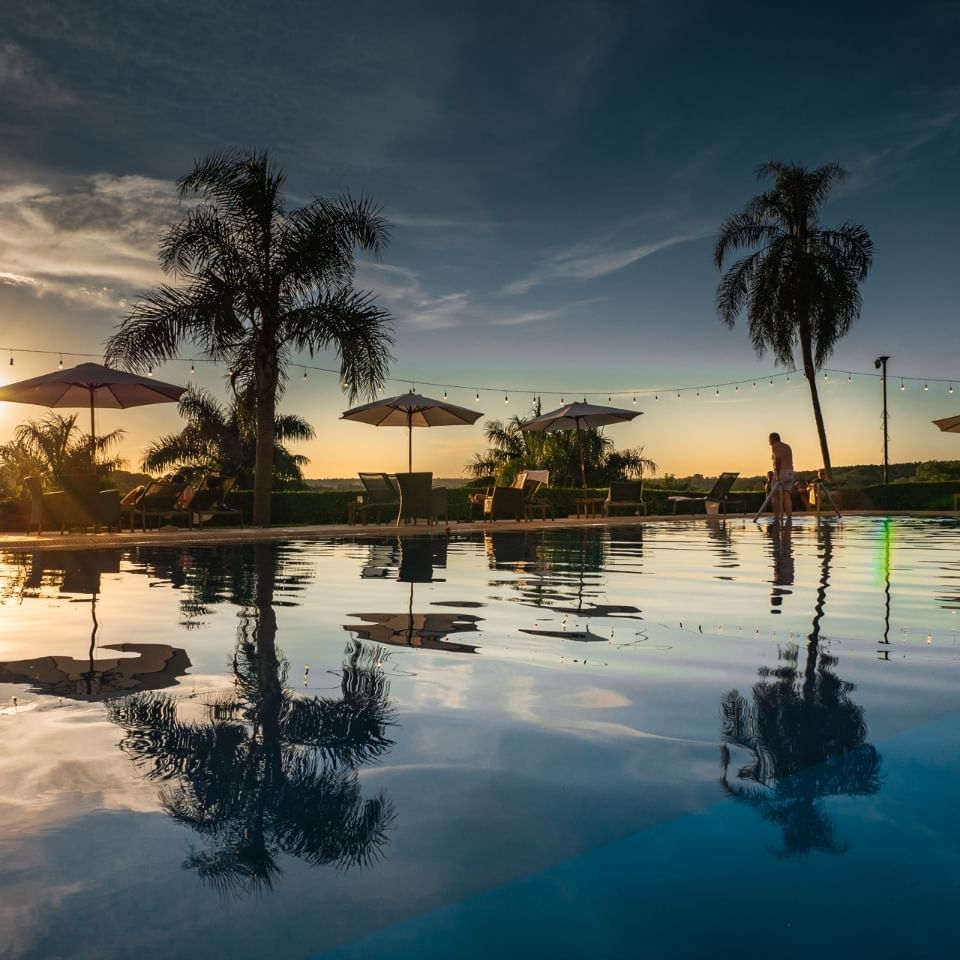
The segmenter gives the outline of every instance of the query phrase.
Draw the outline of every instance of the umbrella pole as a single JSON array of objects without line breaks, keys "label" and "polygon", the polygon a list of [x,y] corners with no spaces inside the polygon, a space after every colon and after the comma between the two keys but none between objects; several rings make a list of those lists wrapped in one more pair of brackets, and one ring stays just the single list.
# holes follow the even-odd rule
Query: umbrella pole
[{"label": "umbrella pole", "polygon": [[586,491],[585,469],[580,421],[577,418],[577,438],[582,486],[582,491],[585,497]]},{"label": "umbrella pole", "polygon": [[408,423],[408,472],[412,473],[412,411],[407,411]]},{"label": "umbrella pole", "polygon": [[96,449],[95,444],[95,424],[94,391],[90,388],[90,420],[91,424],[90,429],[90,454],[91,472],[96,473],[95,454]]}]

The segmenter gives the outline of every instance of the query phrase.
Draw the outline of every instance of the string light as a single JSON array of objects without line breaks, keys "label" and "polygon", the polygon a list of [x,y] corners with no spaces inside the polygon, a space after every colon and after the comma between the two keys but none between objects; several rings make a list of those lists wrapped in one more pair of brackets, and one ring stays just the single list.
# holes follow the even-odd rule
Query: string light
[{"label": "string light", "polygon": [[924,383],[924,388],[923,388],[925,392],[928,392],[928,384],[926,383]]},{"label": "string light", "polygon": [[448,394],[446,390],[445,390],[443,395],[443,399],[446,401],[448,398]]},{"label": "string light", "polygon": [[505,394],[504,397],[504,403],[507,404],[509,403],[509,398],[507,394]]},{"label": "string light", "polygon": [[14,367],[14,361],[13,352],[11,349],[10,354],[9,365]]},{"label": "string light", "polygon": [[636,396],[633,396],[632,401],[633,405],[636,405],[637,401]]},{"label": "string light", "polygon": [[905,385],[903,379],[901,379],[900,389],[901,391],[905,391]]},{"label": "string light", "polygon": [[953,391],[953,389],[952,382],[949,386],[948,393],[952,395]]},{"label": "string light", "polygon": [[148,367],[148,376],[152,377],[153,375],[153,366],[151,365],[149,366]]},{"label": "string light", "polygon": [[823,377],[824,375],[824,380],[828,380],[828,372],[826,371],[824,371]]},{"label": "string light", "polygon": [[480,398],[479,390],[477,390],[475,399],[479,402]]},{"label": "string light", "polygon": [[852,382],[852,375],[848,375],[848,383]]},{"label": "string light", "polygon": [[306,369],[304,367],[303,372],[303,380],[306,382],[308,378],[307,375]]},{"label": "string light", "polygon": [[63,364],[62,353],[59,358],[58,369],[61,370],[63,369]]},{"label": "string light", "polygon": [[191,374],[195,374],[196,373],[195,366],[193,362],[191,362],[190,372]]},{"label": "string light", "polygon": [[[657,394],[655,394],[654,399],[656,402],[659,399]],[[634,403],[636,402],[634,397]]]},{"label": "string light", "polygon": [[719,387],[717,387],[715,393],[715,394],[718,398],[720,394]]}]

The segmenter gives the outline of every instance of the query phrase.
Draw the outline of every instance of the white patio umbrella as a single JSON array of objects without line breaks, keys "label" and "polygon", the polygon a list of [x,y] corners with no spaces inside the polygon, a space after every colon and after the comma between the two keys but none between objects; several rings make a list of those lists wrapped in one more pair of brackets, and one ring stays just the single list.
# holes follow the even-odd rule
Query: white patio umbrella
[{"label": "white patio umbrella", "polygon": [[376,426],[408,427],[408,470],[412,472],[412,427],[471,425],[483,414],[478,412],[452,404],[445,400],[436,400],[411,392],[403,395],[376,401],[352,408],[341,415],[341,419],[354,420]]},{"label": "white patio umbrella", "polygon": [[118,409],[159,403],[176,402],[187,388],[93,363],[84,363],[72,368],[56,371],[0,387],[0,400],[59,408],[90,407],[91,458],[95,449],[95,408],[109,408]]},{"label": "white patio umbrella", "polygon": [[520,426],[523,431],[553,432],[565,430],[576,430],[581,474],[582,488],[586,490],[585,469],[583,456],[582,435],[582,428],[598,428],[604,426],[632,420],[642,412],[591,404],[584,401],[571,403],[527,421]]},{"label": "white patio umbrella", "polygon": [[931,421],[943,432],[955,432],[960,433],[960,415],[950,417]]}]

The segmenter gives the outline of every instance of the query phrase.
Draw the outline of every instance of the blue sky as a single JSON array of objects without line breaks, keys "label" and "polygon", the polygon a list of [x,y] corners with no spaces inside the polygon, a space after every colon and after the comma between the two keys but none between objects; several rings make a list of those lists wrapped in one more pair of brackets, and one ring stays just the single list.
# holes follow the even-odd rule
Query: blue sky
[{"label": "blue sky", "polygon": [[[287,171],[290,203],[346,188],[378,198],[394,225],[391,247],[381,263],[362,263],[358,282],[377,293],[396,318],[396,377],[470,386],[449,396],[497,418],[527,412],[522,390],[591,393],[604,403],[608,392],[645,390],[753,377],[773,367],[754,358],[742,328],[729,333],[715,317],[711,246],[718,223],[758,190],[753,171],[764,159],[843,164],[850,176],[827,206],[825,220],[863,222],[876,241],[875,267],[864,288],[864,315],[834,357],[834,367],[867,371],[878,353],[891,354],[894,374],[957,377],[958,148],[960,144],[960,4],[807,3],[802,6],[622,3],[219,3],[6,1],[0,17],[0,346],[95,352],[138,292],[157,282],[156,237],[177,213],[171,182],[207,151],[243,145],[269,149]],[[723,392],[709,404],[640,397],[644,417],[612,434],[619,445],[643,444],[664,471],[762,470],[767,431],[777,428],[793,442],[802,464],[819,465],[806,387],[794,378],[757,395]],[[335,421],[345,404],[331,376],[296,374],[284,402],[318,426],[318,441],[306,447],[316,477],[404,467],[403,436]],[[835,463],[877,461],[880,451],[877,382],[861,378],[822,385]],[[892,401],[893,459],[958,456],[955,438],[938,434],[928,420],[960,411],[960,393],[912,384]],[[484,441],[477,429],[419,431],[417,465],[454,475]],[[177,428],[174,410],[151,409],[103,417],[104,427],[126,426],[131,461],[154,434]],[[50,369],[57,359],[20,354],[0,375],[13,380]],[[36,410],[9,406],[0,413],[0,434]],[[161,375],[185,383],[190,365],[170,363]],[[216,374],[200,371],[199,381],[221,392]]]}]

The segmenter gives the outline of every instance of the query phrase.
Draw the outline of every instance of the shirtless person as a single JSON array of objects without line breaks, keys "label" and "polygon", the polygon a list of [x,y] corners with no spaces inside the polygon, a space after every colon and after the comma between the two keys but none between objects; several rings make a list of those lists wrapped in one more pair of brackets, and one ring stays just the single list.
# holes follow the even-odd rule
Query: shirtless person
[{"label": "shirtless person", "polygon": [[794,479],[794,473],[792,451],[791,447],[782,441],[779,434],[774,432],[769,435],[769,442],[772,450],[773,470],[776,479],[780,485],[780,494],[774,496],[772,505],[776,519],[780,519],[781,513],[785,512],[788,520],[792,520],[792,490]]}]

